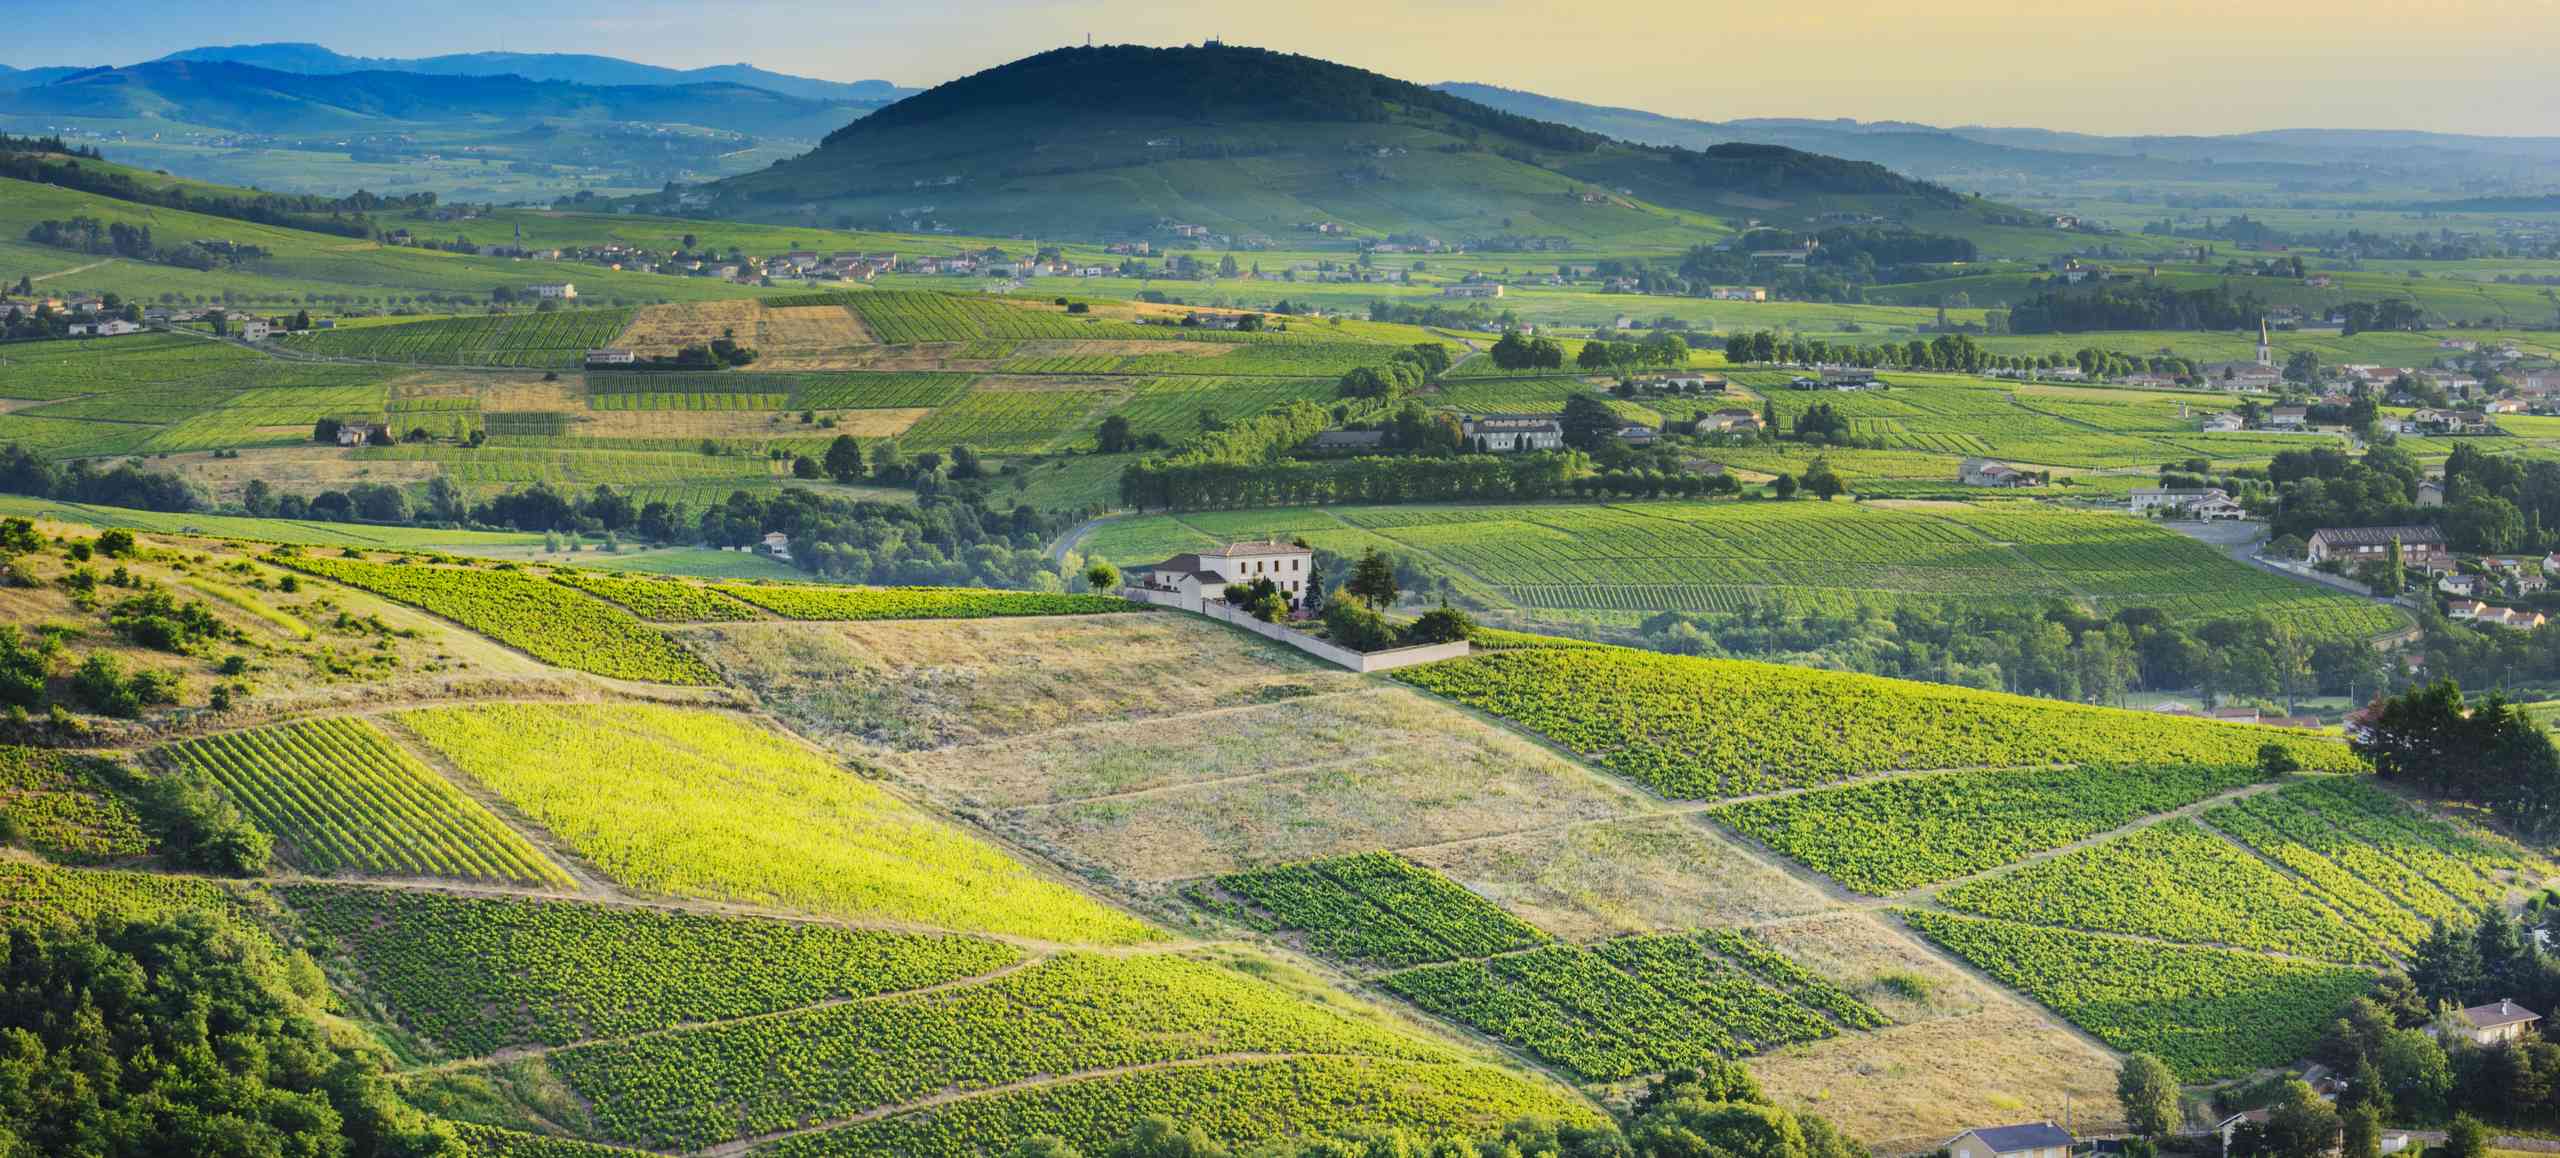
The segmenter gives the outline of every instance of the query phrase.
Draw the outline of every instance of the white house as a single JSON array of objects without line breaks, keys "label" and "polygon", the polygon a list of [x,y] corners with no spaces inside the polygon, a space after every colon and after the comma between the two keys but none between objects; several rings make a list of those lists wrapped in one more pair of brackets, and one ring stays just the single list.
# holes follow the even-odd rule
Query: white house
[{"label": "white house", "polygon": [[1248,584],[1267,577],[1293,603],[1301,598],[1312,569],[1312,550],[1276,540],[1233,543],[1217,550],[1177,555],[1152,567],[1136,570],[1127,579],[1132,585],[1177,594],[1186,610],[1198,611],[1202,604],[1223,599],[1228,585]]},{"label": "white house", "polygon": [[2273,429],[2296,430],[2303,429],[2307,422],[2307,408],[2298,406],[2279,406],[2271,409],[2267,422],[2268,426]]},{"label": "white house", "polygon": [[2210,501],[2230,502],[2230,496],[2220,488],[2137,488],[2130,492],[2129,508],[2131,513],[2141,515],[2156,510],[2184,511]]},{"label": "white house", "polygon": [[251,318],[242,320],[238,327],[238,335],[242,340],[254,342],[267,340],[273,332],[274,327],[267,320]]},{"label": "white house", "polygon": [[2491,1045],[2516,1040],[2527,1035],[2542,1016],[2506,999],[2498,1002],[2464,1009],[2458,1015],[2476,1044]]},{"label": "white house", "polygon": [[634,350],[615,348],[598,348],[586,350],[584,363],[591,366],[600,365],[631,365],[636,363],[637,356]]},{"label": "white house", "polygon": [[2049,1121],[2035,1123],[1970,1129],[1954,1137],[1944,1146],[1951,1158],[2069,1158],[2074,1139],[2068,1131]]},{"label": "white house", "polygon": [[1462,425],[1463,436],[1478,450],[1496,453],[1536,450],[1554,450],[1563,448],[1563,430],[1559,418],[1547,415],[1492,415],[1481,418],[1469,418]]},{"label": "white house", "polygon": [[577,298],[577,294],[573,283],[545,283],[535,284],[527,287],[527,292],[538,299],[548,299],[565,300]]},{"label": "white house", "polygon": [[1499,299],[1505,296],[1505,286],[1500,283],[1468,283],[1445,286],[1441,292],[1443,297],[1469,299]]}]

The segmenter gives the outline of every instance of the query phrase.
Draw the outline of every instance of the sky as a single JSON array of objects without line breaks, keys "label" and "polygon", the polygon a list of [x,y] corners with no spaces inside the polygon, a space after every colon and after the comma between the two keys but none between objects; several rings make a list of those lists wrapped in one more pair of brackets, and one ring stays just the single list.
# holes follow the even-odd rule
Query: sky
[{"label": "sky", "polygon": [[743,61],[805,76],[929,85],[1051,47],[1079,42],[1177,44],[1210,38],[1316,55],[1419,82],[1474,80],[1576,100],[1706,119],[1787,116],[2031,126],[2101,133],[2217,133],[2300,127],[2400,129],[2560,137],[2560,94],[2548,58],[2560,35],[2560,0],[1793,0],[1785,3],[1684,0],[1191,0],[859,0],[434,0],[430,3],[281,0],[127,0],[75,19],[55,0],[0,0],[0,65],[126,64],[201,44],[305,40],[358,56],[412,56],[483,50],[590,52],[679,67]]}]

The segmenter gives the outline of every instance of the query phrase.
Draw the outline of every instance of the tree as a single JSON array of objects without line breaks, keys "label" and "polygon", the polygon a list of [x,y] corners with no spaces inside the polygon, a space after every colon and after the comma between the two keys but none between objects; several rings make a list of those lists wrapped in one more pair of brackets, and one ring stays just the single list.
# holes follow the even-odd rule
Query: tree
[{"label": "tree", "polygon": [[1402,642],[1408,645],[1424,645],[1454,642],[1469,638],[1474,628],[1473,620],[1462,612],[1444,605],[1423,614],[1402,631]]},{"label": "tree", "polygon": [[825,477],[824,471],[818,462],[805,455],[794,456],[792,464],[792,473],[794,478],[804,480],[817,480]]},{"label": "tree", "polygon": [[2419,1029],[2398,1029],[2386,1034],[2374,1062],[2394,1109],[2405,1118],[2418,1121],[2437,1121],[2445,1112],[2454,1081],[2448,1057],[2436,1040]]},{"label": "tree", "polygon": [[852,483],[862,479],[865,469],[861,447],[852,436],[839,434],[833,439],[824,453],[821,465],[827,475],[840,483]]},{"label": "tree", "polygon": [[1328,637],[1332,642],[1356,651],[1374,651],[1394,646],[1397,640],[1396,633],[1376,611],[1350,600],[1334,600],[1327,604],[1322,619]]},{"label": "tree", "polygon": [[883,482],[894,482],[903,478],[905,467],[903,453],[894,440],[884,439],[874,445],[871,452],[872,475]]},{"label": "tree", "polygon": [[2467,1004],[2486,981],[2476,938],[2439,919],[2412,951],[2409,975],[2421,994],[2432,1001]]},{"label": "tree", "polygon": [[1083,572],[1088,585],[1093,591],[1108,592],[1116,591],[1121,585],[1121,575],[1118,569],[1108,562],[1096,560]]},{"label": "tree", "polygon": [[1828,501],[1849,490],[1846,485],[1833,470],[1825,457],[1818,457],[1804,470],[1802,485],[1823,500]]},{"label": "tree", "polygon": [[1135,447],[1135,439],[1130,422],[1125,415],[1114,414],[1105,418],[1097,431],[1097,448],[1101,453],[1112,454],[1127,452]]},{"label": "tree", "polygon": [[1586,394],[1577,393],[1568,397],[1564,404],[1561,422],[1564,442],[1568,447],[1588,453],[1595,453],[1612,444],[1622,424],[1615,411],[1599,398]]},{"label": "tree", "polygon": [[2466,1113],[2456,1115],[2446,1131],[2447,1136],[2439,1151],[2443,1158],[2486,1158],[2489,1152],[2490,1132],[2480,1120]]},{"label": "tree", "polygon": [[951,448],[949,477],[959,480],[982,478],[983,468],[980,457],[973,448],[965,444],[956,444]]},{"label": "tree", "polygon": [[1343,586],[1343,590],[1358,598],[1374,611],[1383,611],[1394,604],[1400,592],[1392,561],[1372,548],[1367,550],[1354,566],[1351,576]]},{"label": "tree", "polygon": [[340,419],[333,417],[324,417],[315,421],[312,438],[315,443],[334,444],[338,442],[343,425]]},{"label": "tree", "polygon": [[1781,473],[1772,481],[1771,488],[1779,499],[1791,499],[1797,492],[1799,485],[1795,477],[1789,474]]},{"label": "tree", "polygon": [[2326,1158],[2338,1143],[2341,1127],[2340,1115],[2303,1082],[2291,1080],[2282,1087],[2265,1123],[2265,1152],[2275,1158]]},{"label": "tree", "polygon": [[2129,1056],[2120,1067],[2117,1090],[2125,1121],[2134,1133],[2147,1137],[2160,1137],[2174,1133],[2183,1122],[2181,1095],[2177,1079],[2165,1062],[2150,1053],[2136,1053]]}]

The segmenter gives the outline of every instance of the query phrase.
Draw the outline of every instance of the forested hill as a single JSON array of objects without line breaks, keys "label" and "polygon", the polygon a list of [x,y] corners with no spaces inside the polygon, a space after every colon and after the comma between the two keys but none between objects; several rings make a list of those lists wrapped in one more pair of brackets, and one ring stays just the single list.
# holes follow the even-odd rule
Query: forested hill
[{"label": "forested hill", "polygon": [[1972,213],[1980,203],[1876,165],[1758,144],[1705,149],[1636,145],[1314,57],[1213,44],[1193,47],[1070,47],[1044,52],[933,88],[837,129],[811,154],[712,186],[716,213],[762,219],[883,224],[922,219],[973,232],[1027,232],[1050,236],[1141,235],[1167,221],[1201,224],[1216,233],[1273,235],[1331,221],[1355,236],[1423,234],[1447,241],[1696,242],[1727,233],[1726,219],[1846,210],[1890,219]]}]

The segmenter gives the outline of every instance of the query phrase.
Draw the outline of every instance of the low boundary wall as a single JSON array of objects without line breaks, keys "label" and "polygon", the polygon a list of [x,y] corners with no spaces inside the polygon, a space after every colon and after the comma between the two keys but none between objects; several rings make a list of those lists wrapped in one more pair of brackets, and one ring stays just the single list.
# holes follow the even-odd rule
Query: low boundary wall
[{"label": "low boundary wall", "polygon": [[1277,624],[1267,623],[1223,601],[1203,601],[1172,592],[1125,586],[1118,594],[1133,601],[1196,613],[1284,644],[1346,669],[1364,673],[1379,672],[1470,655],[1472,647],[1466,640],[1361,653]]}]

